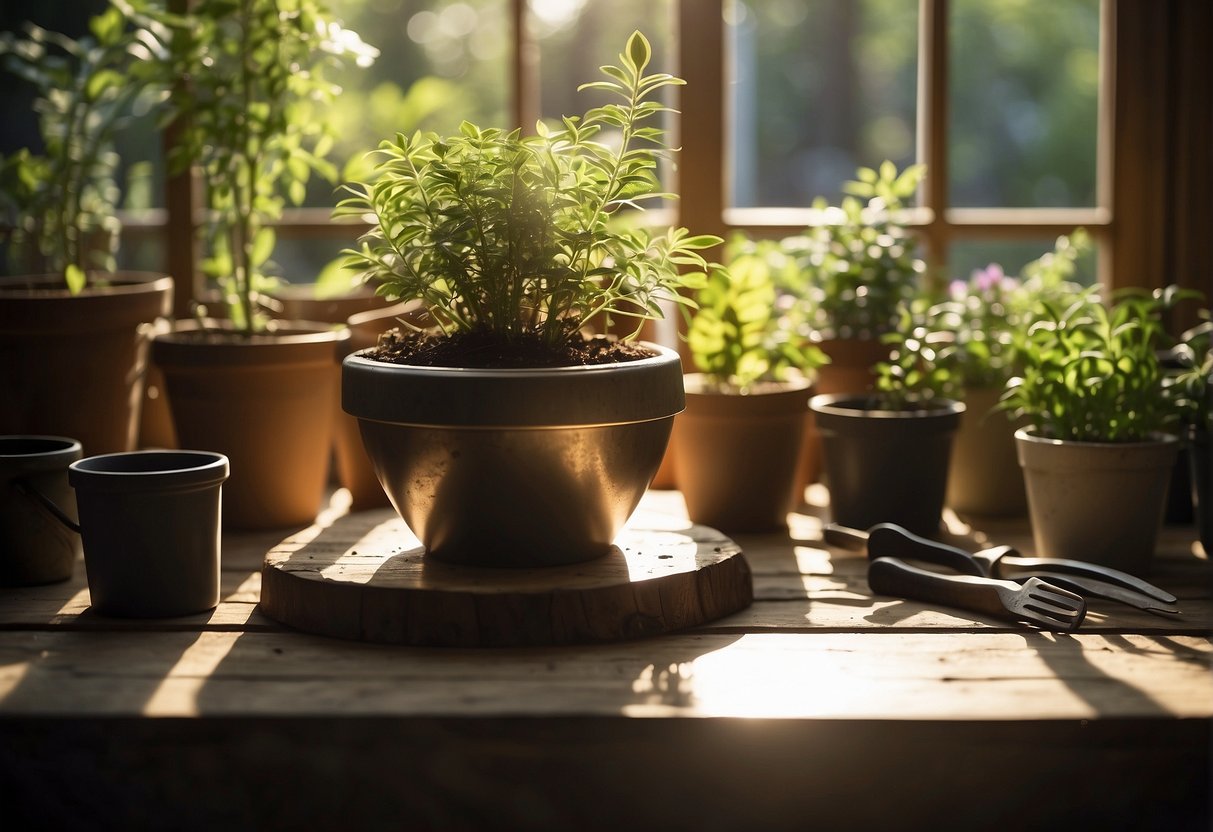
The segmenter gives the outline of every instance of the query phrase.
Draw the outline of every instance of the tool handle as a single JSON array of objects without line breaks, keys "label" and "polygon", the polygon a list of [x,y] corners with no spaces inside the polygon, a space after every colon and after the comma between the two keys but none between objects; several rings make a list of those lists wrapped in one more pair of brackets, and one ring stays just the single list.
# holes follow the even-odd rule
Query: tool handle
[{"label": "tool handle", "polygon": [[964,575],[946,575],[918,568],[894,557],[880,557],[870,562],[868,568],[868,585],[874,594],[910,599],[973,611],[992,616],[1006,618],[1008,611],[997,590],[998,582],[989,579]]},{"label": "tool handle", "polygon": [[868,533],[868,557],[872,559],[890,556],[918,560],[947,567],[963,575],[989,577],[982,564],[969,553],[957,547],[920,537],[895,524],[883,523],[872,527]]}]

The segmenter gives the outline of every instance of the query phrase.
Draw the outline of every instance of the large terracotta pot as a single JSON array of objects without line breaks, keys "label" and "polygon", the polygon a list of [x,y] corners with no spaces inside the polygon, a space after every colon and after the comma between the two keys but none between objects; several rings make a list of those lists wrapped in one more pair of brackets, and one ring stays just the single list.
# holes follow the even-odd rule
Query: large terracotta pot
[{"label": "large terracotta pot", "polygon": [[1072,559],[1098,563],[1136,574],[1148,574],[1162,520],[1169,482],[1179,443],[1175,437],[1160,434],[1150,441],[1127,443],[1076,442],[1043,438],[1027,427],[1015,433],[1020,464],[1024,470],[1030,517],[1038,557]]},{"label": "large terracotta pot", "polygon": [[216,451],[229,457],[231,474],[224,490],[223,524],[230,528],[274,528],[311,524],[321,506],[327,483],[339,380],[339,359],[349,338],[348,330],[298,322],[280,326],[271,333],[247,336],[205,327],[196,322],[180,322],[172,332],[155,336],[152,358],[163,371],[177,435],[182,448]]},{"label": "large terracotta pot", "polygon": [[994,409],[1001,394],[1001,388],[975,388],[966,391],[965,399],[966,409],[955,434],[945,503],[958,512],[987,516],[1020,516],[1026,512],[1027,502],[1022,472],[1016,455],[1015,430],[1023,425],[1012,421],[1005,412]]},{"label": "large terracotta pot", "polygon": [[169,276],[121,271],[107,276],[103,283],[91,283],[78,295],[70,294],[59,277],[0,278],[0,434],[54,434],[79,439],[86,455],[132,450],[136,446],[149,340],[154,322],[171,312],[173,283]]},{"label": "large terracotta pot", "polygon": [[687,409],[676,417],[671,441],[676,478],[681,487],[691,521],[730,532],[765,531],[786,527],[788,514],[800,497],[794,493],[797,460],[804,435],[804,416],[809,398],[809,380],[762,385],[748,395],[716,392],[701,373],[685,376]]},{"label": "large terracotta pot", "polygon": [[668,349],[651,345],[654,356],[615,364],[536,369],[470,369],[396,365],[351,354],[343,363],[343,407],[360,421],[362,437],[380,480],[400,515],[426,547],[428,557],[465,565],[530,567],[573,563],[604,556],[644,493],[659,464],[675,415],[685,404],[679,355]]},{"label": "large terracotta pot", "polygon": [[[889,347],[876,339],[826,339],[817,345],[831,360],[816,370],[815,393],[821,395],[861,395],[871,390],[875,381],[874,365],[889,358]],[[812,411],[806,411],[805,437],[802,443],[797,470],[797,487],[802,497],[805,488],[820,478],[822,469],[822,455],[821,440]]]},{"label": "large terracotta pot", "polygon": [[896,523],[919,535],[932,536],[939,532],[953,435],[966,407],[961,403],[942,400],[930,407],[909,411],[869,410],[867,398],[842,395],[819,395],[809,400],[822,436],[825,473],[830,495],[830,513],[834,522],[863,530],[879,523]]}]

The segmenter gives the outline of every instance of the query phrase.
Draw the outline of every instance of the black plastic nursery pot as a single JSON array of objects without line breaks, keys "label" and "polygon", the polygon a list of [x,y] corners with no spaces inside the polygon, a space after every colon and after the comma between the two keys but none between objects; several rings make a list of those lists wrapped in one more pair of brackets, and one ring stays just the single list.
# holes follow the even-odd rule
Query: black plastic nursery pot
[{"label": "black plastic nursery pot", "polygon": [[75,504],[68,480],[68,467],[82,456],[81,443],[72,438],[53,436],[17,435],[0,437],[0,586],[25,586],[59,582],[70,578],[81,549],[79,535],[57,517],[61,512],[72,522],[75,514]]},{"label": "black plastic nursery pot", "polygon": [[166,617],[193,614],[214,608],[219,600],[221,486],[229,472],[228,458],[213,451],[137,451],[90,457],[71,464],[68,477],[76,493],[91,602],[97,613],[122,617]]},{"label": "black plastic nursery pot", "polygon": [[615,364],[535,369],[469,369],[399,365],[372,360],[357,352],[343,363],[343,408],[359,420],[362,438],[377,475],[395,508],[434,559],[465,565],[529,567],[575,563],[603,556],[638,504],[661,461],[675,415],[685,407],[681,365],[677,352],[650,344],[653,356]]},{"label": "black plastic nursery pot", "polygon": [[830,493],[830,509],[833,522],[862,530],[882,522],[896,523],[917,534],[928,536],[938,534],[944,500],[953,437],[965,408],[961,403],[941,400],[929,408],[907,411],[869,410],[869,399],[842,394],[814,396],[810,402],[823,443],[825,481]]}]

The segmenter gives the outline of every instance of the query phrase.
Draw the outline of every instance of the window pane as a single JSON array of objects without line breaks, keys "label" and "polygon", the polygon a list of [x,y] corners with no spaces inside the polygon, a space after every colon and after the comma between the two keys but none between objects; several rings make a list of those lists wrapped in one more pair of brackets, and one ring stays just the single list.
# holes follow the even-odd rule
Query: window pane
[{"label": "window pane", "polygon": [[[328,0],[334,15],[381,53],[369,69],[350,67],[335,79],[343,89],[330,114],[338,136],[330,157],[347,178],[359,178],[363,155],[383,139],[419,130],[453,133],[464,119],[486,126],[508,127],[510,24],[507,0]],[[330,207],[336,203],[331,184],[317,179],[309,187],[305,206]]]},{"label": "window pane", "polygon": [[738,207],[771,206],[808,206],[817,195],[838,201],[842,183],[852,178],[858,165],[873,166],[888,158],[903,167],[915,159],[918,0],[737,0],[727,5],[734,61],[730,81],[731,205]]},{"label": "window pane", "polygon": [[957,207],[1082,207],[1095,205],[1097,114],[1099,75],[1099,0],[953,0],[950,6],[950,202]]},{"label": "window pane", "polygon": [[[948,274],[949,279],[967,279],[973,271],[995,264],[1001,266],[1006,275],[1018,276],[1025,265],[1054,250],[1056,237],[1042,237],[1025,240],[967,240],[950,246]],[[1096,248],[1092,244],[1076,261],[1076,271],[1073,280],[1083,285],[1093,285],[1096,281]]]},{"label": "window pane", "polygon": [[[600,91],[577,92],[577,87],[584,83],[603,79],[598,67],[615,63],[630,34],[637,29],[644,33],[653,48],[652,62],[646,71],[676,73],[670,45],[673,12],[670,0],[530,0],[530,24],[540,47],[540,111],[543,118],[580,114],[592,107],[615,100]],[[663,99],[669,104],[673,99],[666,94]]]}]

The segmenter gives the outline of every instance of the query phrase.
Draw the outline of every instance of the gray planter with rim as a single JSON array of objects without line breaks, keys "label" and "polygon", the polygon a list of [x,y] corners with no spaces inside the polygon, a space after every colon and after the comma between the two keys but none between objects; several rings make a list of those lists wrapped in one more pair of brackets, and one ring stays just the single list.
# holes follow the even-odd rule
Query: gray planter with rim
[{"label": "gray planter with rim", "polygon": [[833,522],[862,530],[883,522],[896,523],[919,535],[936,535],[939,529],[946,488],[953,437],[966,406],[946,399],[931,407],[908,411],[870,410],[868,398],[843,394],[814,396],[809,402],[823,441],[825,481],[830,493],[830,511]]},{"label": "gray planter with rim", "polygon": [[674,351],[650,345],[657,353],[651,357],[616,364],[535,369],[465,369],[400,365],[370,360],[358,352],[343,361],[343,409],[359,419],[362,438],[380,481],[397,511],[435,559],[466,565],[528,567],[574,563],[604,556],[644,493],[660,463],[675,415],[684,408],[681,362]]},{"label": "gray planter with rim", "polygon": [[74,521],[75,503],[68,481],[68,466],[82,457],[81,443],[74,439],[54,436],[17,435],[0,437],[0,586],[28,586],[63,581],[70,578],[81,551],[79,535],[59,518],[62,513],[70,523]]},{"label": "gray planter with rim", "polygon": [[1171,474],[1180,442],[1176,437],[1160,434],[1150,441],[1125,443],[1074,442],[1040,437],[1029,427],[1016,432],[1018,455],[1024,474],[1037,556],[1080,560],[1098,563],[1137,574],[1148,574],[1162,521]]},{"label": "gray planter with rim", "polygon": [[213,609],[219,602],[221,487],[230,470],[227,458],[218,452],[184,451],[146,451],[89,457],[71,465],[68,478],[76,491],[87,576],[92,605],[97,612],[112,616],[149,618],[187,615]]}]

